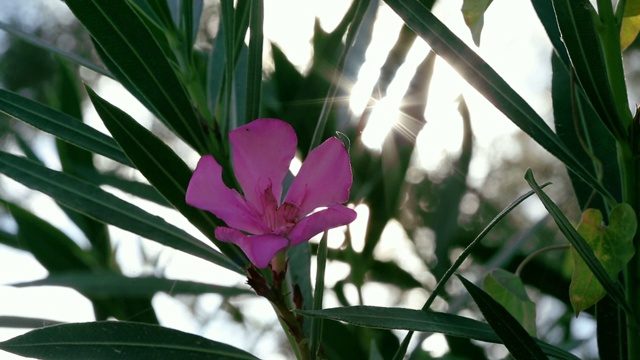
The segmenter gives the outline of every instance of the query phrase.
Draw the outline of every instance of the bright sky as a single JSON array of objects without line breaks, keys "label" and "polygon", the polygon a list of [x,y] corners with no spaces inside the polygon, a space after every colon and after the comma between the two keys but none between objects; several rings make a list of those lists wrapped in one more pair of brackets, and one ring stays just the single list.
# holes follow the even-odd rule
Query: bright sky
[{"label": "bright sky", "polygon": [[[517,129],[463,81],[442,61],[438,60],[426,112],[427,124],[417,138],[419,163],[424,169],[433,170],[447,163],[449,157],[456,154],[460,145],[462,124],[457,109],[456,97],[462,92],[470,108],[477,149],[471,168],[471,181],[483,179],[489,169],[489,153],[495,150],[495,139],[501,139],[503,151],[509,151],[510,136]],[[548,86],[550,75],[548,60],[550,47],[529,2],[506,0],[495,0],[486,15],[480,53],[545,119],[550,117]],[[265,0],[265,37],[279,44],[293,63],[303,70],[311,54],[309,40],[312,34],[314,17],[318,16],[323,27],[328,30],[335,26],[348,7],[348,1],[340,0],[317,1],[305,0]],[[89,321],[93,319],[90,303],[73,291],[59,288],[16,289],[0,285],[0,315],[18,315],[68,321]],[[153,298],[163,324],[241,347],[256,346],[256,355],[266,359],[280,359],[272,354],[275,350],[274,339],[268,337],[241,339],[245,331],[221,315],[204,328],[190,320],[191,316],[184,304],[165,295],[159,295]],[[354,89],[351,105],[355,112],[361,112],[387,53],[395,41],[401,21],[386,5],[381,5],[372,43]],[[423,42],[418,41],[390,89],[389,96],[381,101],[364,133],[366,145],[377,148],[389,129],[389,119],[397,118],[397,105],[415,68],[429,50]],[[161,252],[161,264],[170,278],[188,279],[225,285],[242,284],[243,279],[193,257],[156,246],[149,246],[150,251]],[[37,279],[46,276],[46,271],[30,256],[2,247],[0,251],[0,284]],[[403,265],[413,271],[422,270],[418,261],[413,261],[409,247],[398,246],[397,239],[405,237],[400,225],[390,223],[376,255],[382,258],[404,258]],[[99,93],[144,123],[151,120],[147,111],[106,78],[100,82]],[[138,242],[119,229],[112,229],[115,238],[128,240],[118,242],[118,254],[126,274],[136,276],[149,271],[136,262],[130,254],[139,254]],[[68,230],[70,224],[45,196],[28,191],[3,177],[4,184],[14,184],[18,195],[29,193],[32,210]],[[439,2],[434,13],[471,45],[470,35],[460,15],[461,0]],[[370,284],[363,289],[366,304],[387,305],[397,300],[395,294],[376,284]],[[197,235],[192,226],[174,214],[138,200],[128,199]],[[266,301],[258,299],[241,302],[240,306],[254,313],[271,313]],[[330,264],[327,281],[329,287],[346,274],[347,268],[338,264]],[[423,291],[415,291],[406,298],[404,307],[420,307],[428,295]],[[219,303],[217,296],[204,296],[199,303],[199,309],[215,309]],[[442,352],[442,339],[435,337],[422,345],[435,352]],[[89,123],[105,131],[94,111],[88,107],[86,116]],[[0,329],[0,340],[7,339],[25,331]],[[54,144],[48,136],[42,136],[42,154],[49,152]],[[367,206],[359,206],[359,222],[364,224],[368,211]],[[363,229],[354,224],[355,242],[362,238]],[[324,306],[332,306],[338,303],[328,294]],[[347,296],[355,302],[355,289],[347,289]],[[274,318],[262,319],[258,317],[252,321],[274,323]],[[194,155],[187,159],[193,166],[198,158]],[[55,2],[54,6],[64,9],[64,2]],[[22,16],[28,17],[31,12],[23,9]],[[2,353],[2,358],[10,359],[9,355]],[[50,305],[43,305],[44,297]],[[53,161],[49,166],[58,167]]]}]

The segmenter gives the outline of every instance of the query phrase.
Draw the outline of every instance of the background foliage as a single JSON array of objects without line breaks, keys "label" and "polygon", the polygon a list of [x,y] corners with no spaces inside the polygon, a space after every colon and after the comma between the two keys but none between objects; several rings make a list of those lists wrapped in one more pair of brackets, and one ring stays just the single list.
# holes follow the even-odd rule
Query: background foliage
[{"label": "background foliage", "polygon": [[[0,25],[8,34],[0,62],[0,181],[0,244],[34,257],[47,273],[45,278],[4,285],[20,288],[59,286],[74,289],[91,303],[95,320],[112,322],[59,324],[51,319],[0,316],[1,327],[39,329],[0,344],[0,349],[25,356],[109,358],[116,342],[121,357],[215,357],[225,353],[235,358],[294,356],[271,308],[245,285],[247,260],[237,248],[213,238],[213,228],[223,223],[213,216],[184,204],[184,193],[198,155],[213,154],[230,173],[227,131],[259,117],[277,117],[292,124],[299,138],[298,159],[330,135],[349,139],[354,179],[350,202],[360,210],[358,230],[329,232],[329,248],[318,239],[290,250],[288,282],[301,287],[305,331],[313,351],[332,359],[400,359],[458,358],[536,357],[595,358],[612,352],[633,359],[633,332],[620,325],[635,317],[633,271],[635,242],[637,126],[627,104],[636,97],[637,64],[620,61],[620,26],[628,55],[636,53],[633,0],[608,18],[606,1],[598,2],[601,24],[594,24],[585,1],[535,0],[523,17],[539,19],[550,41],[544,47],[549,73],[539,74],[552,98],[548,115],[533,109],[525,90],[516,91],[476,53],[494,4],[489,1],[464,1],[454,20],[469,26],[456,35],[430,12],[438,1],[353,1],[333,30],[314,24],[310,60],[303,68],[290,60],[292,55],[264,35],[263,24],[270,3],[257,1],[120,1],[66,0],[72,21],[27,23],[19,15]],[[445,59],[473,88],[461,89],[456,113],[446,120],[461,130],[459,147],[431,169],[423,168],[419,154],[421,130],[428,131],[430,100],[448,84],[435,81]],[[375,26],[390,12],[403,23],[386,53],[375,80],[358,78],[376,38]],[[478,128],[487,127],[486,103],[478,104],[476,90],[521,130],[488,150],[477,143]],[[382,114],[391,130],[378,149],[366,146],[363,139],[378,110],[392,95],[401,100],[397,115]],[[162,292],[191,310],[184,315],[202,327],[197,335],[170,329],[174,326],[162,312]],[[572,286],[597,277],[603,288],[580,307],[570,290],[572,260],[577,261]],[[53,199],[68,220],[48,216],[31,190],[20,189],[10,178]],[[367,108],[358,113],[349,103],[353,83],[370,82]],[[170,276],[167,257],[184,258],[178,275],[205,269],[199,276]],[[517,206],[535,191],[550,215],[539,216],[539,208]],[[489,152],[492,159],[482,178],[474,177],[472,165]],[[425,41],[431,49],[410,68],[412,48]],[[406,90],[395,96],[392,83],[409,71]],[[617,253],[613,266],[601,259],[597,245],[607,242],[605,254]],[[444,334],[444,352],[429,346],[433,333]],[[580,330],[597,324],[598,346]],[[115,81],[122,86],[114,96],[106,88]],[[68,337],[75,341],[67,347],[55,346]],[[207,326],[229,332],[208,335]],[[599,233],[600,219],[612,226]],[[179,250],[169,254],[155,243]],[[1,264],[0,271],[11,272],[11,265]],[[117,100],[124,91],[133,96]],[[539,184],[552,181],[543,191]]]}]

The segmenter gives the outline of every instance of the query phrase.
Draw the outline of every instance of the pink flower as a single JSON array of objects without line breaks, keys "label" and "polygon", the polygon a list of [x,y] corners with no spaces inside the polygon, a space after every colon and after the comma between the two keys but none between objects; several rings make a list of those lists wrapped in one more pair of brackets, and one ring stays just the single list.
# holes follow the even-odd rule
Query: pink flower
[{"label": "pink flower", "polygon": [[[330,138],[310,152],[286,194],[282,200],[283,182],[297,148],[297,138],[293,129],[288,123],[275,119],[259,119],[229,132],[234,172],[244,196],[226,186],[222,179],[222,169],[212,155],[206,155],[201,158],[191,179],[186,194],[186,202],[190,205],[210,212],[226,223],[228,227],[219,226],[214,230],[217,240],[233,243],[240,247],[255,266],[265,269],[277,252],[289,246],[295,246],[326,230],[351,223],[356,217],[355,211],[340,204],[348,200],[352,179],[350,160],[344,144],[336,138]],[[316,208],[325,208],[310,215]]]}]

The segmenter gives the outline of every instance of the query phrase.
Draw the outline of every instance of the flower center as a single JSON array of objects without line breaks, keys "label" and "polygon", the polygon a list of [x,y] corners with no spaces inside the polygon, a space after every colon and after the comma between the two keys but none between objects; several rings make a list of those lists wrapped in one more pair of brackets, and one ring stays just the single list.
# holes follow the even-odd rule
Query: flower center
[{"label": "flower center", "polygon": [[286,235],[299,220],[300,209],[297,205],[287,202],[279,205],[273,194],[271,184],[264,191],[262,199],[263,211],[263,218],[267,225],[275,235]]}]

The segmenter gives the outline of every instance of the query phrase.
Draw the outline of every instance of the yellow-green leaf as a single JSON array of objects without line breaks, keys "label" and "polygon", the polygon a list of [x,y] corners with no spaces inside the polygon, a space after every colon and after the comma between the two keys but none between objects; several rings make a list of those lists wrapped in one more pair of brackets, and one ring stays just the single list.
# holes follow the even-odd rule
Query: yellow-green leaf
[{"label": "yellow-green leaf", "polygon": [[[619,273],[633,256],[635,252],[633,245],[633,237],[636,231],[637,223],[634,211],[628,204],[619,204],[611,212],[608,226],[604,224],[601,212],[595,209],[588,209],[583,213],[581,221],[577,228],[578,232],[589,245],[609,276],[615,281]],[[570,286],[570,299],[576,316],[582,311],[597,303],[606,293],[602,286],[573,247],[571,253],[574,260],[574,269]]]},{"label": "yellow-green leaf", "polygon": [[621,44],[621,50],[623,51],[631,45],[636,38],[640,30],[640,14],[635,16],[623,17],[620,36]]},{"label": "yellow-green leaf", "polygon": [[483,288],[488,293],[510,313],[522,326],[531,336],[536,336],[536,316],[535,303],[531,301],[526,292],[523,284],[520,278],[514,274],[502,269],[495,269],[485,277]]},{"label": "yellow-green leaf", "polygon": [[487,9],[493,0],[464,0],[461,10],[463,14],[464,20],[467,26],[471,31],[473,40],[476,45],[479,46],[481,33],[484,23],[484,14]]},{"label": "yellow-green leaf", "polygon": [[633,16],[640,15],[640,0],[627,0],[625,4],[624,15],[625,17],[629,17]]},{"label": "yellow-green leaf", "polygon": [[620,33],[621,47],[622,52],[631,45],[636,38],[640,30],[640,0],[627,0],[625,4],[624,15]]}]

